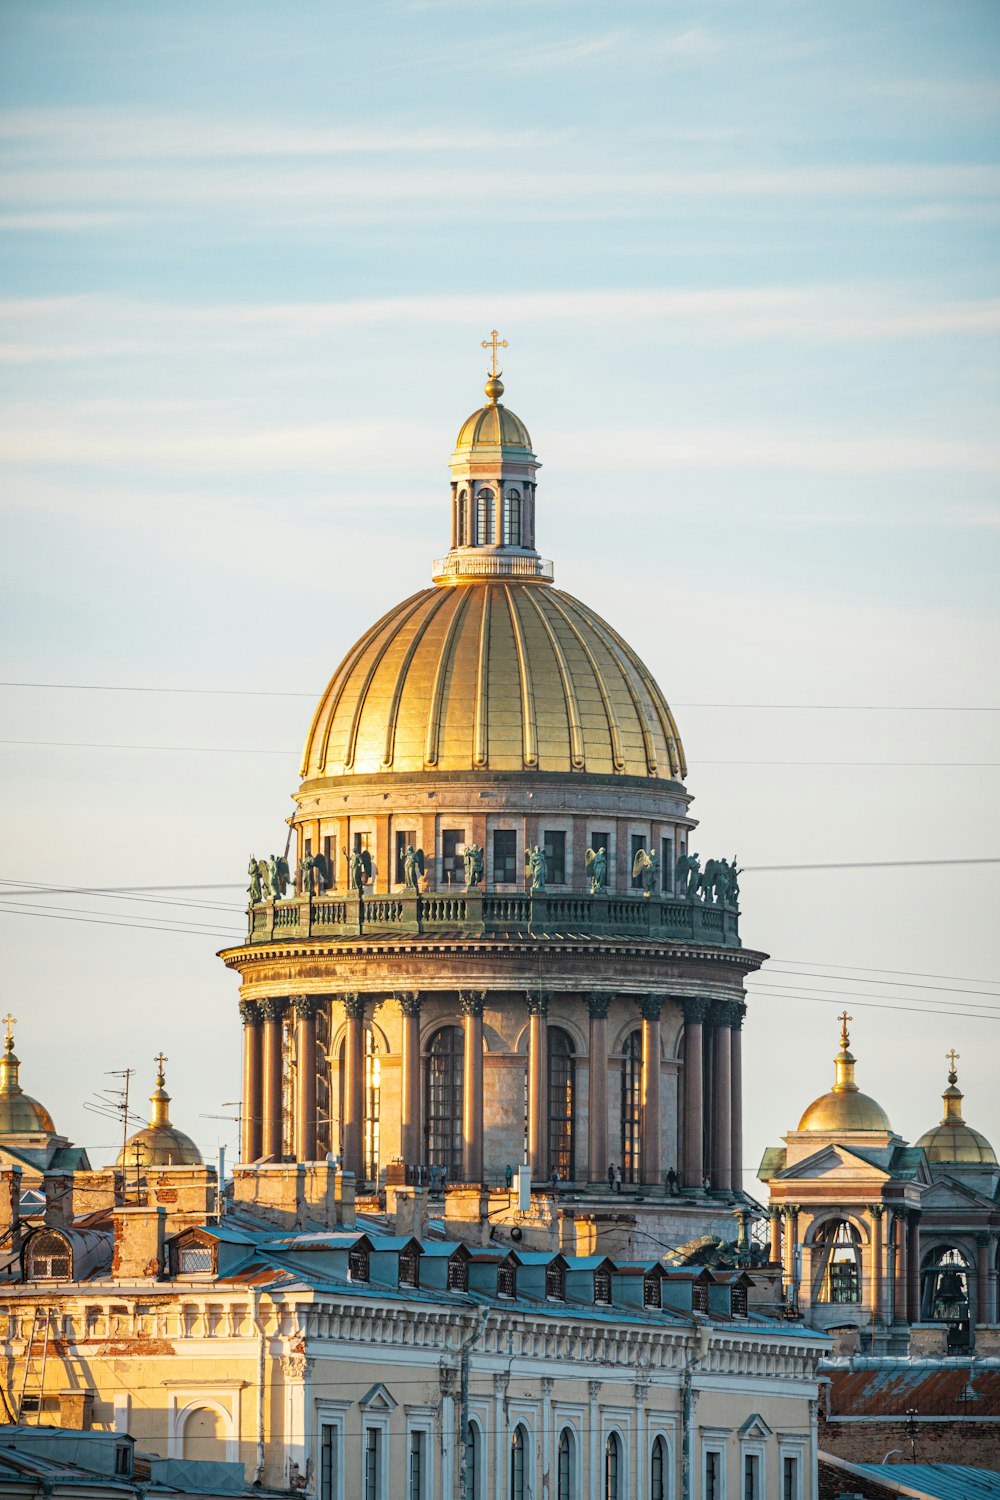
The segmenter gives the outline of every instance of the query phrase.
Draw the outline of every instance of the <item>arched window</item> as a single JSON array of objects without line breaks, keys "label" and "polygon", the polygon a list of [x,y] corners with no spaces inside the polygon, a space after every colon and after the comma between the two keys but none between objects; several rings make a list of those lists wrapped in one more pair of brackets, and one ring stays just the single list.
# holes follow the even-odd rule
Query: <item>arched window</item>
[{"label": "arched window", "polygon": [[72,1272],[72,1262],[70,1244],[61,1234],[51,1229],[32,1235],[28,1243],[25,1259],[25,1277],[29,1280],[70,1280]]},{"label": "arched window", "polygon": [[448,1179],[453,1182],[461,1179],[463,1167],[462,1151],[463,1073],[464,1039],[462,1027],[447,1026],[438,1030],[431,1039],[428,1049],[425,1073],[425,1124],[427,1144],[427,1164],[446,1169]]},{"label": "arched window", "polygon": [[621,1077],[621,1167],[623,1180],[627,1182],[639,1182],[641,1178],[641,1088],[642,1056],[641,1031],[635,1030],[628,1035],[623,1050]]},{"label": "arched window", "polygon": [[560,1179],[565,1182],[575,1179],[575,1059],[572,1039],[563,1029],[549,1026],[547,1034],[548,1044],[548,1088],[550,1175],[558,1171]]},{"label": "arched window", "polygon": [[556,1500],[572,1500],[573,1494],[573,1435],[569,1428],[564,1427],[559,1434],[557,1457],[557,1483]]},{"label": "arched window", "polygon": [[622,1455],[621,1442],[617,1433],[612,1432],[608,1436],[605,1447],[604,1500],[622,1500],[621,1481]]},{"label": "arched window", "polygon": [[652,1444],[650,1467],[650,1500],[667,1500],[667,1481],[668,1471],[666,1442],[662,1436],[657,1436]]},{"label": "arched window", "polygon": [[527,1434],[523,1425],[517,1425],[512,1436],[510,1459],[510,1481],[509,1492],[510,1500],[528,1500],[527,1475]]},{"label": "arched window", "polygon": [[923,1260],[922,1275],[922,1317],[928,1321],[948,1323],[955,1328],[970,1324],[970,1286],[969,1265],[962,1251],[952,1246],[938,1246],[929,1251]]},{"label": "arched window", "polygon": [[477,1422],[472,1421],[468,1422],[465,1452],[465,1481],[463,1495],[463,1500],[482,1500],[482,1434]]},{"label": "arched window", "polygon": [[517,489],[508,489],[506,497],[504,513],[503,540],[506,545],[515,546],[521,546],[521,525],[522,503],[520,493]]},{"label": "arched window", "polygon": [[837,1220],[824,1224],[817,1232],[814,1243],[818,1254],[818,1263],[814,1258],[814,1266],[817,1272],[816,1299],[819,1303],[836,1304],[858,1303],[861,1299],[860,1232],[846,1220]]},{"label": "arched window", "polygon": [[209,1407],[194,1407],[184,1421],[182,1439],[182,1452],[184,1460],[225,1461],[227,1457],[226,1425],[220,1413]]},{"label": "arched window", "polygon": [[458,499],[458,510],[457,541],[459,546],[469,546],[469,507],[468,494],[467,490],[461,490]]},{"label": "arched window", "polygon": [[492,489],[484,487],[478,491],[476,510],[477,518],[477,534],[475,539],[476,545],[493,545],[495,541],[495,495]]}]

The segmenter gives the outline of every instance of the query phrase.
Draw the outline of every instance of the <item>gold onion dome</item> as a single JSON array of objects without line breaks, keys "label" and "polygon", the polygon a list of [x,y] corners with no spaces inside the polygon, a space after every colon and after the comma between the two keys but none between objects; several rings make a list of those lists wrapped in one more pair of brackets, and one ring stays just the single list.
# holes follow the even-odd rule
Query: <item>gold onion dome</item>
[{"label": "gold onion dome", "polygon": [[128,1172],[140,1171],[150,1166],[194,1166],[203,1164],[203,1157],[192,1139],[172,1124],[169,1118],[170,1095],[166,1091],[162,1055],[158,1060],[156,1087],[150,1098],[152,1110],[149,1124],[133,1134],[119,1154],[116,1164],[119,1169]]},{"label": "gold onion dome", "polygon": [[966,1124],[962,1115],[963,1094],[957,1086],[957,1074],[954,1066],[958,1053],[947,1054],[951,1062],[947,1087],[942,1095],[945,1108],[941,1123],[928,1131],[914,1144],[924,1150],[929,1161],[940,1163],[970,1163],[997,1164],[997,1158],[993,1148],[985,1136]]},{"label": "gold onion dome", "polygon": [[56,1130],[52,1117],[41,1103],[24,1093],[19,1083],[19,1072],[20,1062],[13,1050],[13,1018],[9,1015],[6,1019],[7,1031],[5,1047],[0,1063],[0,1135],[13,1134],[40,1134],[56,1135]]},{"label": "gold onion dome", "polygon": [[831,1133],[853,1131],[880,1131],[891,1132],[891,1126],[885,1111],[874,1099],[860,1091],[854,1080],[855,1058],[848,1049],[849,1041],[847,1022],[852,1018],[845,1013],[841,1018],[841,1049],[835,1059],[835,1081],[832,1089],[812,1102],[802,1116],[797,1130]]},{"label": "gold onion dome", "polygon": [[489,402],[463,423],[452,459],[453,544],[448,557],[435,564],[435,584],[389,610],[346,654],[319,704],[305,744],[301,772],[304,781],[348,775],[467,771],[587,773],[669,779],[687,775],[683,748],[673,715],[651,673],[625,641],[594,610],[551,585],[551,565],[534,548],[534,490],[538,464],[524,423],[498,402],[503,389],[495,351],[505,345],[493,331],[494,367],[485,387]]}]

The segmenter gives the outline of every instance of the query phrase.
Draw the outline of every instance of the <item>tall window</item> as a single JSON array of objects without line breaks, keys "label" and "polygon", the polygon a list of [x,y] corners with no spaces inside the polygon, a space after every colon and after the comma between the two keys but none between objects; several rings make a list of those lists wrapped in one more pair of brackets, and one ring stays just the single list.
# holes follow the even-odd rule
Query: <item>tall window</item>
[{"label": "tall window", "polygon": [[639,1182],[641,1174],[641,1073],[642,1061],[641,1032],[635,1029],[626,1039],[623,1051],[621,1075],[621,1168],[623,1179],[628,1182]]},{"label": "tall window", "polygon": [[409,1470],[409,1500],[425,1500],[426,1492],[426,1433],[420,1429],[410,1433]]},{"label": "tall window", "polygon": [[377,1183],[379,1178],[379,1140],[380,1084],[381,1065],[377,1039],[371,1028],[365,1028],[365,1111],[364,1144],[365,1173],[368,1180]]},{"label": "tall window", "polygon": [[743,1459],[743,1481],[742,1500],[762,1500],[761,1475],[761,1464],[760,1455],[755,1453],[745,1453]]},{"label": "tall window", "polygon": [[527,1435],[523,1426],[519,1425],[514,1430],[511,1442],[510,1465],[510,1481],[509,1492],[510,1500],[528,1500],[528,1493],[526,1483],[526,1461]]},{"label": "tall window", "polygon": [[800,1500],[799,1479],[799,1458],[794,1455],[784,1455],[782,1462],[782,1493],[781,1500]]},{"label": "tall window", "polygon": [[503,540],[505,545],[516,546],[521,546],[521,511],[522,503],[520,493],[517,489],[508,489],[504,513],[504,523]]},{"label": "tall window", "polygon": [[964,1324],[970,1320],[969,1269],[963,1254],[955,1247],[937,1246],[924,1259],[922,1316],[930,1321]]},{"label": "tall window", "polygon": [[723,1500],[722,1485],[722,1456],[717,1450],[710,1450],[705,1453],[704,1460],[704,1500]]},{"label": "tall window", "polygon": [[457,538],[459,546],[469,546],[469,507],[468,494],[467,490],[461,490],[458,499],[458,515]]},{"label": "tall window", "polygon": [[519,884],[519,875],[517,863],[517,833],[513,830],[499,830],[494,830],[493,841],[493,884]]},{"label": "tall window", "polygon": [[478,491],[477,502],[477,534],[475,540],[477,545],[493,545],[495,541],[495,498],[494,491],[489,488],[483,488]]},{"label": "tall window", "polygon": [[657,1436],[654,1441],[651,1452],[650,1477],[650,1500],[667,1500],[667,1476],[668,1472],[666,1443],[662,1436]]},{"label": "tall window", "polygon": [[558,1445],[557,1462],[557,1489],[556,1500],[572,1500],[572,1435],[569,1428],[563,1428],[560,1433]]},{"label": "tall window", "polygon": [[554,884],[564,884],[566,880],[566,835],[564,831],[550,831],[546,830],[543,835],[543,844],[547,865],[547,880]]},{"label": "tall window", "polygon": [[674,842],[671,837],[662,837],[661,842],[661,888],[664,893],[671,893],[674,888],[674,856],[673,852]]},{"label": "tall window", "polygon": [[467,1428],[465,1455],[465,1482],[463,1500],[481,1500],[482,1489],[480,1477],[482,1470],[482,1439],[478,1424],[470,1421]]},{"label": "tall window", "polygon": [[575,1177],[575,1151],[574,1128],[575,1106],[575,1058],[572,1040],[566,1032],[556,1027],[549,1027],[547,1032],[548,1044],[548,1085],[550,1173],[558,1171],[561,1181],[572,1181]]},{"label": "tall window", "polygon": [[646,847],[647,842],[643,834],[632,834],[630,841],[631,852],[629,872],[631,888],[636,889],[641,889],[643,885],[642,872],[641,868],[637,873],[633,873],[637,854]]},{"label": "tall window", "polygon": [[848,1221],[840,1220],[823,1225],[817,1233],[815,1242],[821,1251],[821,1281],[818,1291],[818,1302],[840,1304],[858,1303],[861,1299],[859,1242],[859,1232]]},{"label": "tall window", "polygon": [[378,1428],[366,1427],[365,1432],[364,1459],[364,1500],[380,1500],[381,1478],[381,1433]]},{"label": "tall window", "polygon": [[437,1030],[430,1042],[425,1073],[425,1115],[427,1139],[427,1164],[445,1168],[450,1181],[460,1180],[462,1172],[462,1132],[464,1039],[462,1027],[448,1026]]},{"label": "tall window", "polygon": [[326,866],[326,879],[328,883],[328,888],[332,889],[336,887],[338,883],[337,852],[337,838],[333,835],[324,835],[322,840],[323,848],[323,856]]},{"label": "tall window", "polygon": [[465,836],[465,829],[443,829],[441,835],[442,877],[446,887],[451,885],[464,886],[464,857],[459,852],[460,845],[464,850]]},{"label": "tall window", "polygon": [[337,1426],[323,1423],[320,1428],[320,1455],[319,1500],[339,1500],[340,1488],[340,1465],[339,1430]]},{"label": "tall window", "polygon": [[604,1500],[621,1500],[622,1493],[621,1488],[622,1451],[620,1438],[613,1431],[607,1438],[605,1450]]}]

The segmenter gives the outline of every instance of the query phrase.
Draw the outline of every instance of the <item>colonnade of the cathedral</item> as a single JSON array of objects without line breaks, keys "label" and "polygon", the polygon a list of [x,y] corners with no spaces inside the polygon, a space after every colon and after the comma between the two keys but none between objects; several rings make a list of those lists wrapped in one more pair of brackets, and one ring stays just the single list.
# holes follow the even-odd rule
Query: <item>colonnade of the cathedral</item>
[{"label": "colonnade of the cathedral", "polygon": [[[596,992],[579,996],[588,1038],[588,1075],[586,1180],[604,1184],[620,1153],[609,1132],[609,1012],[614,999],[633,1007],[641,1038],[639,1175],[642,1186],[663,1188],[666,1170],[675,1165],[680,1187],[741,1192],[743,1166],[741,1032],[744,1008],[738,1001],[679,999],[684,1015],[676,1128],[678,1161],[663,1160],[663,1057],[661,1018],[666,996]],[[392,998],[401,1014],[400,1155],[408,1170],[426,1166],[422,1123],[424,1058],[421,1045],[421,993],[396,991],[392,996],[353,993],[325,997],[300,995],[239,1002],[244,1025],[242,1160],[282,1160],[291,1144],[295,1160],[315,1160],[319,1147],[317,1100],[317,1019],[324,1005],[343,1006],[344,1053],[341,1110],[342,1168],[364,1177],[365,1024],[376,1004]],[[505,992],[491,997],[505,1006],[524,1004],[527,1018],[527,1158],[534,1182],[550,1177],[548,1079],[549,997],[546,993]],[[462,1176],[466,1183],[484,1180],[484,1017],[488,991],[458,991],[463,1047],[462,1128]],[[294,1028],[294,1072],[285,1072],[285,1030]],[[292,1141],[286,1123],[289,1087],[292,1093]]]}]

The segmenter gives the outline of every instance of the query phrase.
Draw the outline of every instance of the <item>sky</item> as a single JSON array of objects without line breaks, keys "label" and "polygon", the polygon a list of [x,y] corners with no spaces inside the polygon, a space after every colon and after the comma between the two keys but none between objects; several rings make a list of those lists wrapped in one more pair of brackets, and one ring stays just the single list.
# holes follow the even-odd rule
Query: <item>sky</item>
[{"label": "sky", "polygon": [[[448,459],[461,420],[482,401],[483,338],[501,329],[507,403],[527,422],[540,460],[538,540],[561,586],[601,611],[643,655],[676,711],[687,751],[701,850],[740,856],[744,941],[774,957],[751,987],[745,1045],[747,1175],[831,1081],[839,1009],[849,1009],[859,1078],[910,1141],[939,1119],[947,1049],[957,1048],[967,1119],[1000,1146],[998,863],[780,870],[766,867],[1000,858],[998,625],[1000,9],[992,2],[684,3],[374,0],[367,4],[0,2],[0,679],[0,923],[3,1009],[15,1013],[23,1083],[100,1165],[114,1153],[115,1125],[87,1108],[129,1066],[144,1099],[162,1047],[175,1118],[208,1152],[233,1139],[240,1050],[236,981],[213,954],[239,932],[247,853],[280,847],[312,704],[352,642],[395,602],[424,585],[449,536]],[[25,887],[179,887],[150,902]]]}]

